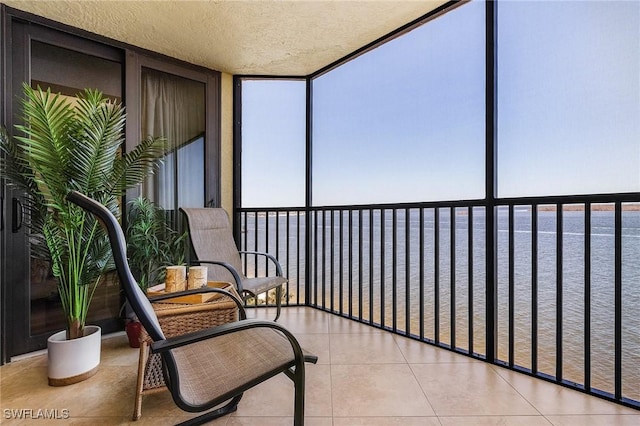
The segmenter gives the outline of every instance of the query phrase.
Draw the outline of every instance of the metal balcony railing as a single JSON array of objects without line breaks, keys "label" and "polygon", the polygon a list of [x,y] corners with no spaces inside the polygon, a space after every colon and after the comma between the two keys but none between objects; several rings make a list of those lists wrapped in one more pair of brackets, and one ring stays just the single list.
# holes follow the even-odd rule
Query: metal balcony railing
[{"label": "metal balcony railing", "polygon": [[[640,207],[636,196],[589,196],[502,200],[492,206],[485,202],[461,202],[298,209],[241,209],[238,216],[242,230],[240,238],[242,249],[267,251],[277,256],[289,280],[287,305],[307,305],[579,390],[640,409],[640,277]],[[256,262],[245,265],[250,272],[265,272],[266,265]]]}]

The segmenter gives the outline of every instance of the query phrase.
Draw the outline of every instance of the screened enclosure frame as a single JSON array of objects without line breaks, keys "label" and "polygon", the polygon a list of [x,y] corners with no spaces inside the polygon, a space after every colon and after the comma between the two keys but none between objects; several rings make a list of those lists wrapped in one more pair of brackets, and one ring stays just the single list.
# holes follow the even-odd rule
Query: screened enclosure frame
[{"label": "screened enclosure frame", "polygon": [[[286,269],[292,257],[300,276],[297,299],[288,301],[290,305],[309,306],[513,370],[640,410],[640,394],[623,375],[623,248],[622,223],[626,205],[640,203],[640,192],[546,196],[497,197],[497,1],[485,1],[485,73],[484,198],[466,200],[360,205],[314,205],[312,191],[313,101],[313,80],[382,44],[466,3],[451,1],[422,17],[307,76],[278,76],[244,75],[234,77],[234,230],[238,244],[245,249],[271,245],[283,254]],[[304,79],[306,83],[306,119],[305,206],[245,208],[241,202],[242,132],[242,81],[256,79]],[[483,274],[483,304],[475,307],[472,301],[462,314],[453,302],[447,307],[438,306],[442,289],[454,300],[465,295],[470,301],[477,292],[470,284],[465,294],[456,293],[455,279],[435,285],[435,294],[427,294],[421,274],[418,311],[420,326],[412,327],[409,321],[411,305],[416,297],[408,292],[400,294],[401,287],[408,284],[410,257],[423,248],[425,237],[424,228],[415,237],[401,219],[413,215],[424,221],[425,215],[445,216],[460,212],[472,220],[482,211],[485,228],[483,246],[484,264],[480,275],[469,261],[467,276],[470,283]],[[614,227],[612,330],[611,385],[604,390],[595,386],[592,371],[592,327],[591,224],[600,204],[613,211]],[[583,252],[584,283],[582,365],[579,377],[570,376],[565,369],[564,356],[566,349],[564,322],[570,314],[563,309],[564,283],[563,266],[564,228],[567,212],[577,205],[583,212],[584,231]],[[538,353],[543,347],[538,337],[540,317],[537,280],[539,275],[538,217],[546,209],[555,212],[555,335],[553,339],[554,369],[541,367]],[[515,222],[516,212],[527,210],[533,234],[529,243],[532,317],[529,334],[531,349],[526,365],[519,365],[515,348],[516,299]],[[471,226],[466,230],[456,229],[456,221],[442,228],[437,220],[432,238],[453,241],[445,254],[436,252],[433,264],[436,269],[441,262],[450,262],[455,277],[457,232],[467,233],[469,256],[477,250],[471,242],[478,236]],[[362,280],[370,272],[381,273],[385,267],[394,269],[391,282],[386,283],[389,291],[380,293],[382,314],[375,319],[369,301],[373,300],[370,281]],[[378,216],[391,218],[391,230],[369,235],[357,223],[372,222]],[[434,297],[434,323],[425,323],[425,298]],[[440,327],[443,309],[451,323],[443,340]],[[468,335],[455,327],[458,322],[450,319],[464,317]],[[427,261],[421,259],[412,266],[423,272]],[[435,339],[426,336],[425,326],[435,329]],[[506,245],[506,258],[499,258],[498,247]],[[391,253],[384,251],[383,243],[378,240],[391,243]],[[499,336],[499,329],[506,325],[506,339]],[[418,241],[415,247],[408,242],[410,236]],[[358,244],[363,241],[370,241],[368,248]],[[479,327],[477,317],[481,312],[483,319]],[[404,243],[399,243],[399,235],[406,236]],[[372,265],[374,256],[381,265]],[[498,271],[506,263],[506,272]],[[506,301],[500,292],[506,289]],[[271,222],[270,217],[282,218]],[[507,234],[501,239],[499,231]]]}]

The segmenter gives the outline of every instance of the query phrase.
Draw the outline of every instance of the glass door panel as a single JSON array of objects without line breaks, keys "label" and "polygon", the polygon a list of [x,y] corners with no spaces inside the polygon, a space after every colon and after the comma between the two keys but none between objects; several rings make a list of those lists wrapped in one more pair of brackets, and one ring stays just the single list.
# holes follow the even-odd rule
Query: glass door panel
[{"label": "glass door panel", "polygon": [[172,218],[175,229],[180,229],[180,222],[177,213],[179,207],[203,207],[205,203],[205,107],[206,87],[204,83],[149,68],[142,68],[141,74],[142,88],[141,111],[142,109],[141,125],[143,137],[164,137],[167,141],[167,148],[163,163],[157,173],[145,182],[142,195],[158,203]]},{"label": "glass door panel", "polygon": [[[120,101],[122,97],[122,64],[109,60],[35,40],[31,41],[31,85],[70,97],[75,97],[77,93],[87,88],[97,89],[114,100]],[[34,335],[60,330],[66,326],[56,284],[47,261],[39,258],[32,249],[30,262],[31,266],[30,301],[30,333]],[[121,301],[118,281],[108,276],[96,289],[87,322],[96,323],[102,320],[118,317]]]}]

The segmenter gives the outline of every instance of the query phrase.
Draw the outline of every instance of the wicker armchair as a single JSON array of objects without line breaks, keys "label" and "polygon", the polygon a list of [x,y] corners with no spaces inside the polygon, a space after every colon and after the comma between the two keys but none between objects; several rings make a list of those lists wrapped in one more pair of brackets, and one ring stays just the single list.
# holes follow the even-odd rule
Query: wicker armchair
[{"label": "wicker armchair", "polygon": [[[257,303],[257,295],[275,289],[277,310],[275,320],[279,318],[281,308],[282,290],[284,285],[288,280],[283,275],[281,266],[274,256],[267,253],[251,251],[239,251],[234,240],[227,212],[221,208],[180,208],[186,218],[189,230],[189,235],[192,249],[197,259],[196,263],[208,266],[208,281],[235,282],[240,295],[245,298],[256,298]],[[243,273],[241,254],[266,257],[276,267],[276,276],[268,276],[247,278]]]},{"label": "wicker armchair", "polygon": [[[282,372],[294,382],[294,425],[304,425],[305,362],[317,363],[317,356],[304,353],[296,339],[287,329],[276,323],[269,321],[247,320],[242,301],[230,293],[218,288],[209,288],[195,291],[209,291],[222,293],[234,300],[240,311],[240,321],[234,322],[172,338],[165,338],[152,305],[137,284],[131,273],[126,256],[126,245],[123,232],[115,217],[101,204],[73,190],[67,199],[94,214],[107,229],[119,278],[131,307],[152,339],[151,352],[161,354],[165,381],[176,405],[183,410],[202,414],[184,423],[200,424],[235,411],[245,391]],[[166,295],[167,299],[192,292],[187,291]],[[223,403],[221,408],[213,408]]]}]

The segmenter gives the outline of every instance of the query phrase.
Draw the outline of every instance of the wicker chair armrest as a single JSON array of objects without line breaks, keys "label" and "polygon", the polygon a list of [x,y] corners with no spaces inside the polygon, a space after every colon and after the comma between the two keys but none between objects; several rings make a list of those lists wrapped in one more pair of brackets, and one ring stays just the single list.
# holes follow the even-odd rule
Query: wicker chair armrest
[{"label": "wicker chair armrest", "polygon": [[234,294],[221,288],[211,287],[202,287],[202,288],[186,290],[177,292],[173,292],[162,295],[157,296],[149,297],[149,301],[153,303],[181,296],[205,293],[220,293],[232,299],[237,306],[239,310],[240,314],[240,319],[242,320],[246,319],[246,311],[243,302]]},{"label": "wicker chair armrest", "polygon": [[258,256],[262,256],[266,257],[274,263],[276,268],[276,275],[279,276],[283,276],[282,268],[278,260],[272,255],[268,253],[263,252],[251,251],[239,251],[240,254],[249,254]]}]

